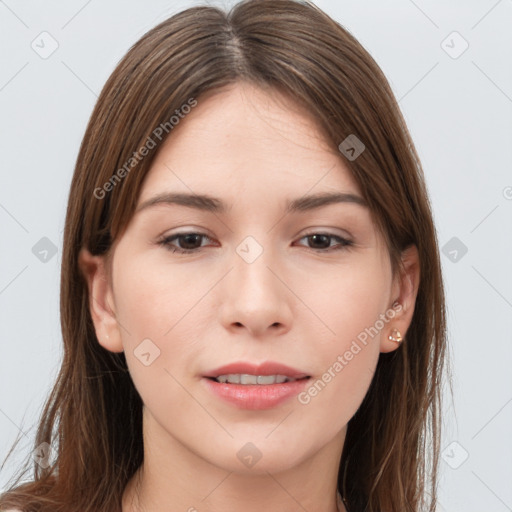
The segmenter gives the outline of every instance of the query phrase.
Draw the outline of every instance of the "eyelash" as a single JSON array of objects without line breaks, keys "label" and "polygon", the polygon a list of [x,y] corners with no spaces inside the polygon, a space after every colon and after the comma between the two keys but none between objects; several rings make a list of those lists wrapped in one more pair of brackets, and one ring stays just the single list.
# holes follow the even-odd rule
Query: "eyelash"
[{"label": "eyelash", "polygon": [[[210,239],[207,234],[196,232],[181,232],[165,237],[157,243],[163,246],[168,250],[173,253],[188,254],[197,253],[201,250],[202,246],[194,249],[182,249],[171,245],[171,242],[182,237],[189,235],[196,235]],[[322,249],[308,248],[312,251],[326,253],[345,249],[354,245],[352,241],[333,234],[321,232],[314,232],[305,235],[298,240],[300,240],[317,235],[329,237],[331,239],[335,239],[339,241],[339,245],[332,248]]]}]

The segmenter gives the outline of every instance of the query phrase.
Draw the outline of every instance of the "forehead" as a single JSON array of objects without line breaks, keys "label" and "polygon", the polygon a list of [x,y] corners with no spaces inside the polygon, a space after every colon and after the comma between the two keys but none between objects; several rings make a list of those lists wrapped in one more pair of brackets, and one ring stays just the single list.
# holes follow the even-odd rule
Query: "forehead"
[{"label": "forehead", "polygon": [[259,194],[267,198],[277,193],[300,195],[309,192],[326,192],[341,191],[351,193],[360,193],[357,185],[339,153],[329,145],[317,120],[297,103],[276,91],[268,92],[246,83],[238,83],[228,88],[197,99],[198,104],[173,130],[160,149],[146,178],[140,195],[139,204],[165,187],[175,190],[193,192],[215,191],[218,195],[237,197],[246,193]]}]

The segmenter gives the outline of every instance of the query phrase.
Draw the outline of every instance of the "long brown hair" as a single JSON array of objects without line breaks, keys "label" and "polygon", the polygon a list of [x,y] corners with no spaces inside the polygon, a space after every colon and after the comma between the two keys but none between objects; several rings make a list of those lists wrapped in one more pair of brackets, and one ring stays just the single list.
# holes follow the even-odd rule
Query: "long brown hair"
[{"label": "long brown hair", "polygon": [[[394,271],[400,271],[400,253],[414,243],[419,253],[421,278],[412,322],[402,345],[395,351],[381,354],[370,389],[354,417],[350,420],[338,474],[338,487],[351,512],[435,511],[440,441],[440,410],[446,342],[444,294],[436,234],[420,161],[391,88],[376,62],[348,31],[306,0],[246,0],[226,12],[210,6],[193,7],[176,14],[146,33],[126,54],[107,81],[94,108],[80,148],[70,190],[63,244],[60,303],[64,353],[59,375],[42,413],[34,446],[49,443],[57,456],[46,469],[33,462],[34,478],[20,485],[20,477],[0,498],[0,507],[18,507],[31,512],[120,512],[124,487],[143,461],[142,426],[142,403],[129,375],[124,354],[108,352],[98,343],[90,314],[86,282],[79,269],[78,253],[84,246],[93,254],[108,254],[114,241],[121,236],[133,213],[143,181],[158,149],[149,149],[146,156],[135,158],[160,126],[161,139],[172,135],[173,123],[169,121],[183,106],[241,80],[285,93],[310,111],[320,124],[329,143],[352,172],[380,230],[385,236]],[[356,160],[345,158],[337,146],[350,135],[355,135],[366,147]]]}]

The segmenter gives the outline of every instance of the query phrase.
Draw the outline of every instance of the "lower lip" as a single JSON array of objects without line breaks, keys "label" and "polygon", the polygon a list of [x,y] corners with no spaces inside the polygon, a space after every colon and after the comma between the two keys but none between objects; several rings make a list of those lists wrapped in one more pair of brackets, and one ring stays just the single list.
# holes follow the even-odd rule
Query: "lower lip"
[{"label": "lower lip", "polygon": [[261,385],[248,385],[221,383],[208,378],[202,378],[206,386],[212,393],[239,408],[253,410],[260,410],[269,409],[277,406],[294,396],[298,395],[304,388],[310,379],[309,378],[277,384]]}]

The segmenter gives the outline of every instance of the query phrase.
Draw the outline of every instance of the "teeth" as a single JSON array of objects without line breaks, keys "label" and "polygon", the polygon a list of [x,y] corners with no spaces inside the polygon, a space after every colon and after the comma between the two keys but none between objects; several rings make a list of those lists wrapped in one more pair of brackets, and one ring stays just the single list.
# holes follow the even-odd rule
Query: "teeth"
[{"label": "teeth", "polygon": [[264,385],[273,384],[277,382],[277,376],[273,376],[271,375],[269,376],[258,376],[257,379],[257,384]]},{"label": "teeth", "polygon": [[[258,377],[253,375],[245,374],[241,374],[240,377],[240,384],[245,384],[243,385],[252,384],[257,384],[258,382]],[[228,381],[229,383],[229,379],[228,377]]]},{"label": "teeth", "polygon": [[247,374],[227,374],[225,375],[221,375],[216,378],[217,381],[221,383],[226,383],[248,385],[252,385],[256,384],[261,385],[268,385],[277,383],[292,382],[297,379],[292,378],[282,375],[277,375],[259,376]]}]

